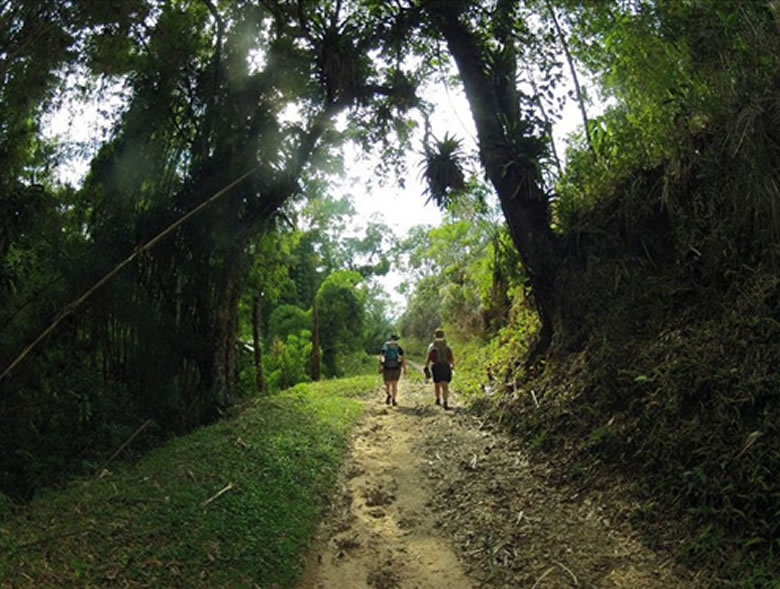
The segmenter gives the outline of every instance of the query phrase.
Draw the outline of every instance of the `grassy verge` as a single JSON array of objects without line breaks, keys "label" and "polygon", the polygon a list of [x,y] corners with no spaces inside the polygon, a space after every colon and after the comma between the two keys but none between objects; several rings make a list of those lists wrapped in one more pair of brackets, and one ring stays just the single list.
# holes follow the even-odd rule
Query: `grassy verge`
[{"label": "grassy verge", "polygon": [[347,447],[347,433],[362,409],[356,398],[374,390],[379,382],[374,375],[297,386],[275,397],[259,399],[234,419],[204,428],[153,451],[134,467],[122,468],[98,478],[78,481],[64,490],[44,494],[24,507],[0,513],[0,587],[151,587],[287,587],[298,577],[303,553],[315,529],[336,472]]}]

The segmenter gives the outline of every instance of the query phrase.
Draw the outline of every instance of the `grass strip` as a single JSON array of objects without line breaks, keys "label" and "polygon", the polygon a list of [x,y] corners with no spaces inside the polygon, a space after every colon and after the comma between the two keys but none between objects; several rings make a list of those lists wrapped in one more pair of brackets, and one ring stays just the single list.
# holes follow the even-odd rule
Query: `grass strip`
[{"label": "grass strip", "polygon": [[103,477],[76,481],[64,490],[46,492],[25,506],[11,510],[0,522],[0,588],[50,587],[184,587],[191,588],[286,587],[298,578],[304,552],[314,532],[337,471],[348,446],[348,432],[362,411],[357,397],[375,392],[379,379],[374,375],[297,386],[271,398],[259,398],[234,419],[206,427],[158,448],[133,467],[121,467]]}]

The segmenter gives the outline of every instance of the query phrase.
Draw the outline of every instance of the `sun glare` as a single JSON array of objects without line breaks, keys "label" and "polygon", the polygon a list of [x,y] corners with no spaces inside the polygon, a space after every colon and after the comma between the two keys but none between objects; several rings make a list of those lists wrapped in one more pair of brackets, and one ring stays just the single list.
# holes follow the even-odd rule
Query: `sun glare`
[{"label": "sun glare", "polygon": [[257,73],[263,70],[267,64],[267,58],[265,50],[261,48],[253,48],[248,51],[247,56],[248,71],[250,75]]},{"label": "sun glare", "polygon": [[56,170],[56,176],[62,183],[78,186],[82,183],[89,168],[89,164],[103,142],[107,140],[111,131],[127,102],[123,91],[124,80],[104,80],[93,86],[89,85],[88,77],[82,72],[77,72],[67,75],[64,83],[60,100],[42,119],[43,137],[56,140],[63,156]]}]

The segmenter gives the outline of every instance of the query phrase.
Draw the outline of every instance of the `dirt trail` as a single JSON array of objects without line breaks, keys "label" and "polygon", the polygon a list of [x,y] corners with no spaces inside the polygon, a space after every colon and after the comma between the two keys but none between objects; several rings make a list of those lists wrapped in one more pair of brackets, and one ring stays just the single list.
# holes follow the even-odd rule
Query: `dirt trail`
[{"label": "dirt trail", "polygon": [[480,587],[550,589],[575,587],[671,589],[696,586],[674,570],[671,561],[643,547],[627,528],[615,523],[614,513],[590,500],[577,498],[572,492],[546,484],[544,468],[530,462],[520,442],[484,428],[483,424],[453,403],[455,409],[448,412],[433,404],[432,387],[401,379],[397,407],[386,407],[383,395],[368,402],[367,412],[353,436],[353,450],[341,473],[329,510],[310,553],[300,589],[396,589],[460,589]]}]

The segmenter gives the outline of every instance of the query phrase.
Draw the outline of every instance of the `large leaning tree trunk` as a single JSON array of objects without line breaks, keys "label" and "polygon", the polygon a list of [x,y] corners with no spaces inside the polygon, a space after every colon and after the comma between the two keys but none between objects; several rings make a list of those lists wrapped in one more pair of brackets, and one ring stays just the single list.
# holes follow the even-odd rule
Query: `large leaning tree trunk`
[{"label": "large leaning tree trunk", "polygon": [[[519,106],[519,94],[515,85],[515,56],[510,33],[503,40],[500,64],[493,55],[493,67],[488,67],[488,53],[476,34],[453,6],[446,2],[428,2],[424,6],[433,24],[443,36],[458,68],[476,127],[481,160],[488,176],[496,191],[515,246],[530,277],[534,297],[542,325],[537,351],[544,351],[550,345],[557,313],[554,282],[560,260],[558,240],[551,228],[549,201],[542,188],[541,171],[537,161],[545,154],[546,146],[541,138],[532,136],[528,130],[532,127],[522,119]],[[498,2],[509,12],[514,2]],[[502,75],[497,75],[496,63],[503,67]]]}]

